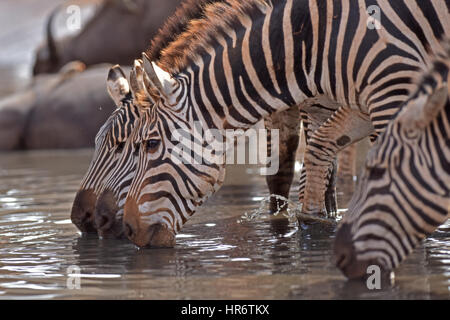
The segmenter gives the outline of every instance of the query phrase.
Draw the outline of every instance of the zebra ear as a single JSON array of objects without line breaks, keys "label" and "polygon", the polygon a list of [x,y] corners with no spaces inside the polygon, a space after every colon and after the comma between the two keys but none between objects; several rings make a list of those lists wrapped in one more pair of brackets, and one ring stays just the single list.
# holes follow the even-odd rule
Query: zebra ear
[{"label": "zebra ear", "polygon": [[407,130],[410,129],[425,129],[438,115],[446,105],[449,97],[449,88],[446,82],[444,83],[430,95],[422,95],[412,101],[410,105],[405,105],[406,109],[399,116],[399,120]]},{"label": "zebra ear", "polygon": [[[139,59],[134,61],[134,66],[132,70],[130,72],[130,86],[133,97],[136,101],[136,105],[141,105],[148,96],[147,97],[146,91],[144,85],[144,80],[143,74],[144,74],[142,66],[142,60]],[[153,101],[150,102],[153,103]]]},{"label": "zebra ear", "polygon": [[120,103],[130,92],[129,84],[123,71],[119,65],[114,65],[109,71],[107,81],[107,89],[110,96],[113,100],[115,102],[116,106],[120,106]]},{"label": "zebra ear", "polygon": [[158,67],[154,62],[151,62],[147,55],[143,52],[143,63],[144,71],[146,78],[144,75],[144,83],[147,90],[151,96],[155,96],[154,95],[167,99],[171,97],[174,91],[177,86],[177,81],[167,72]]}]

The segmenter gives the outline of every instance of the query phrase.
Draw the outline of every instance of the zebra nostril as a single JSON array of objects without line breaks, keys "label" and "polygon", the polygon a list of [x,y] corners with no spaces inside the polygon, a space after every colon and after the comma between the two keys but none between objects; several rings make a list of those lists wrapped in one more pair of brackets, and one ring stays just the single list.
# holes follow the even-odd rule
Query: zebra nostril
[{"label": "zebra nostril", "polygon": [[95,194],[92,190],[81,190],[77,192],[74,200],[71,213],[71,219],[73,223],[77,226],[80,231],[90,233],[96,233],[97,231],[94,224],[93,213],[95,209],[95,205],[97,198]]},{"label": "zebra nostril", "polygon": [[339,252],[336,257],[336,266],[341,269],[342,269],[347,265],[348,265],[351,259],[351,253],[350,255],[348,251],[342,251],[344,252]]},{"label": "zebra nostril", "polygon": [[92,213],[88,211],[87,210],[82,218],[82,223],[85,223],[89,221],[92,216]]},{"label": "zebra nostril", "polygon": [[125,233],[128,238],[132,238],[132,237],[134,233],[133,229],[129,223],[125,223],[125,228],[124,228]]},{"label": "zebra nostril", "polygon": [[97,224],[98,229],[101,229],[105,227],[108,223],[108,218],[102,215],[101,215],[98,217]]}]

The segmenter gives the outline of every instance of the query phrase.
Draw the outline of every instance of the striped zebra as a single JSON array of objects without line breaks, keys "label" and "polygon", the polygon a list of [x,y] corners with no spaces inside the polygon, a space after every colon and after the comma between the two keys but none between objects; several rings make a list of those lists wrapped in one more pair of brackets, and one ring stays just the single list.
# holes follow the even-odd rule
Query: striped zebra
[{"label": "striped zebra", "polygon": [[[118,91],[113,97],[118,107],[98,133],[94,156],[88,171],[83,180],[74,202],[71,217],[74,224],[83,232],[98,233],[103,237],[112,236],[120,237],[122,233],[122,226],[121,219],[123,211],[123,201],[128,186],[131,181],[121,174],[121,169],[131,170],[130,166],[122,169],[119,165],[119,159],[126,141],[138,119],[140,113],[136,105],[148,104],[138,86],[142,80],[137,81],[136,74],[139,79],[140,66],[134,68],[134,86],[133,99],[127,95],[133,88],[128,85],[123,71],[117,66],[111,70],[108,83],[110,87],[119,86]],[[199,18],[203,15],[205,4],[224,2],[226,0],[187,0],[182,3],[173,16],[171,16],[152,41],[149,56],[156,61],[161,55],[161,51],[180,34],[184,31],[190,20]],[[140,103],[132,104],[137,99],[143,99]],[[127,176],[132,178],[132,172],[128,171]],[[136,98],[137,92],[141,92],[140,97]],[[290,172],[290,179],[292,180],[293,172]],[[294,165],[285,161],[288,166]],[[116,176],[111,175],[112,171]],[[108,137],[108,141],[104,140]]]},{"label": "striped zebra", "polygon": [[[267,130],[276,129],[280,130],[279,157],[279,162],[280,168],[276,174],[267,176],[266,179],[270,194],[276,194],[288,198],[290,189],[294,176],[295,155],[298,145],[300,122],[298,118],[298,105],[286,111],[271,115],[265,119],[265,125]],[[185,0],[172,17],[170,17],[164,26],[158,33],[152,41],[148,54],[150,61],[158,61],[162,56],[164,49],[180,35],[187,27],[191,21],[199,19],[205,14],[205,7],[209,4],[221,3],[226,4],[229,0]],[[337,208],[335,185],[331,182],[328,186],[325,198],[326,208],[327,213],[335,213]],[[308,118],[308,114],[304,113],[300,118],[305,124],[310,123],[310,131],[314,130],[320,126],[317,117]],[[284,205],[279,203],[275,198],[271,198],[271,209],[274,213],[280,207],[284,207]],[[305,170],[302,170],[300,188],[300,195],[302,195],[306,174]],[[336,170],[330,170],[330,176],[336,177]],[[319,112],[315,112],[315,114],[321,113],[323,107],[318,105]],[[270,149],[270,137],[268,137],[268,146]],[[323,122],[324,118],[319,120]]]},{"label": "striped zebra", "polygon": [[[111,191],[105,185],[111,186],[110,173],[115,170],[126,142],[139,118],[140,112],[139,106],[148,106],[148,99],[143,92],[140,61],[136,61],[130,81],[132,83],[128,83],[124,73],[119,66],[115,66],[110,72],[108,78],[108,91],[118,107],[98,132],[96,139],[94,155],[89,168],[76,195],[72,209],[71,218],[73,223],[83,232],[93,233],[97,232],[102,236],[121,236],[123,232],[121,218],[124,206],[120,207],[118,199],[111,199]],[[220,2],[224,0],[186,0],[179,7],[174,14],[157,33],[152,41],[151,50],[148,54],[154,59],[158,59],[162,50],[182,32],[191,19],[200,18],[203,13],[203,8],[207,3]],[[113,188],[115,190],[121,187],[120,194],[124,192],[131,181],[117,181],[118,185]],[[98,203],[101,208],[96,208]]]},{"label": "striped zebra", "polygon": [[[213,163],[175,165],[170,156],[177,147],[171,134],[181,128],[194,133],[194,123],[199,121],[205,130],[212,128],[222,130],[249,127],[271,114],[300,105],[309,116],[319,111],[329,113],[327,120],[311,135],[305,157],[306,179],[302,210],[307,213],[325,212],[324,197],[332,163],[338,151],[374,132],[380,134],[414,88],[413,81],[431,58],[426,49],[439,50],[439,38],[450,31],[449,1],[440,0],[416,1],[381,0],[337,1],[250,0],[241,2],[231,0],[226,3],[216,3],[205,7],[205,17],[191,21],[187,29],[164,49],[157,63],[144,59],[145,79],[154,105],[139,139],[144,147],[140,149],[136,173],[127,197],[124,213],[124,223],[130,238],[140,246],[159,244],[157,239],[172,239],[199,205],[219,188],[225,172],[224,166]],[[367,9],[373,6],[380,9],[381,19],[374,23],[368,16]]]},{"label": "striped zebra", "polygon": [[342,222],[336,235],[334,252],[337,265],[348,278],[359,278],[367,275],[367,268],[372,265],[379,266],[384,272],[389,272],[398,266],[426,236],[430,234],[450,217],[450,71],[450,41],[447,54],[437,57],[430,69],[421,79],[417,90],[399,112],[369,152],[357,192],[353,196],[349,209]]},{"label": "striped zebra", "polygon": [[[71,213],[71,219],[81,232],[96,233],[98,228],[103,229],[106,222],[104,216],[96,220],[94,212],[97,200],[104,182],[109,173],[116,165],[128,137],[138,121],[142,108],[146,106],[147,95],[139,89],[143,88],[142,81],[136,72],[143,74],[142,68],[136,64],[130,76],[131,81],[129,83],[122,69],[118,66],[112,67],[109,72],[107,82],[107,88],[110,95],[117,107],[116,109],[100,129],[95,140],[95,150],[93,158],[86,174],[81,183],[80,188],[75,197]],[[121,233],[116,228],[115,233],[119,237]]]}]

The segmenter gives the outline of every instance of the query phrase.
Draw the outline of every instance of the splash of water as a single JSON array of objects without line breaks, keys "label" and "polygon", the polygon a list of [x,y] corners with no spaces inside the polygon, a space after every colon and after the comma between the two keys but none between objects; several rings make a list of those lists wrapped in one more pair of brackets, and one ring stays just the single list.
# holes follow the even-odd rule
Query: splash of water
[{"label": "splash of water", "polygon": [[[297,204],[290,200],[282,196],[273,194],[264,198],[261,202],[259,207],[249,212],[245,212],[237,222],[240,223],[246,221],[264,220],[268,218],[269,214],[276,217],[280,215],[280,214],[288,219],[290,223],[298,224],[297,214],[301,212],[301,205]],[[275,213],[271,213],[270,208],[270,204],[272,198],[276,199],[277,209]]]},{"label": "splash of water", "polygon": [[[281,215],[288,219],[289,223],[298,226],[299,222],[304,223],[312,223],[316,222],[326,224],[336,224],[342,217],[342,210],[339,210],[336,216],[322,217],[314,215],[309,215],[302,213],[302,205],[294,202],[280,195],[271,194],[263,199],[258,208],[243,214],[237,222],[239,223],[253,221],[263,220]],[[277,208],[276,212],[272,213],[270,209],[270,203],[273,198],[276,200]]]}]

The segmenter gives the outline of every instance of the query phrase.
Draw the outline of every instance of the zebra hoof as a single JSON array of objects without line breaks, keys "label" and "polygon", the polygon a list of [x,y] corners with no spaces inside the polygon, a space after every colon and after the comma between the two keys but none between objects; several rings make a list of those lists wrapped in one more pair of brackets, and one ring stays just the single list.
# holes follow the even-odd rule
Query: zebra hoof
[{"label": "zebra hoof", "polygon": [[279,213],[285,211],[288,207],[288,202],[280,198],[279,198],[272,196],[270,198],[269,209],[271,214],[274,214]]},{"label": "zebra hoof", "polygon": [[338,224],[337,223],[336,220],[326,218],[326,216],[322,214],[320,215],[305,213],[297,213],[297,220],[299,224],[306,224],[304,225],[313,224],[321,224],[330,226],[334,226]]}]

